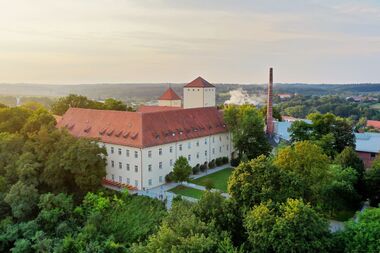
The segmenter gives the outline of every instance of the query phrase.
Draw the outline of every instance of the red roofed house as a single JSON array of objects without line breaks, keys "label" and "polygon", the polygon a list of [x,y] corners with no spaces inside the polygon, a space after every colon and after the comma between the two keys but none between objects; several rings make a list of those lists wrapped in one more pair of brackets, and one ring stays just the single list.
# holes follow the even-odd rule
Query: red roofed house
[{"label": "red roofed house", "polygon": [[372,127],[377,129],[380,130],[380,121],[372,120],[367,120],[367,127]]},{"label": "red roofed house", "polygon": [[181,98],[176,94],[172,88],[170,88],[165,91],[165,92],[159,99],[159,106],[165,106],[176,107],[180,107],[182,106],[181,102]]},{"label": "red roofed house", "polygon": [[[98,139],[101,145],[105,146],[107,150],[107,180],[117,183],[121,183],[141,189],[146,189],[158,186],[165,183],[165,176],[172,171],[174,163],[180,155],[187,158],[191,166],[204,163],[220,157],[231,157],[232,146],[231,135],[224,122],[222,114],[215,106],[215,87],[200,77],[184,87],[185,91],[184,102],[185,108],[178,107],[177,101],[182,102],[172,89],[167,90],[160,98],[161,106],[147,106],[140,108],[138,112],[117,111],[71,108],[62,117],[56,126],[67,128],[70,133],[78,137]],[[202,95],[200,99],[196,96]]]}]

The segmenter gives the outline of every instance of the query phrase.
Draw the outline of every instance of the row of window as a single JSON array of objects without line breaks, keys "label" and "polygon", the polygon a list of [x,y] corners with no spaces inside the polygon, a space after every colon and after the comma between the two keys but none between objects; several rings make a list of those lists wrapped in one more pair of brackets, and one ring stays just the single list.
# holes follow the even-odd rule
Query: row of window
[{"label": "row of window", "polygon": [[[181,151],[183,150],[183,144],[179,144],[178,147],[180,152]],[[114,154],[115,150],[114,147],[110,147],[110,153],[113,154]],[[151,158],[152,156],[152,150],[148,151],[148,157]],[[130,150],[127,149],[126,152],[126,156],[129,157],[130,155]],[[134,151],[134,157],[137,158],[138,158],[138,151]],[[121,155],[122,155],[122,149],[120,148],[118,148],[118,154]],[[162,153],[162,148],[159,148],[158,153],[161,156],[163,152]],[[169,152],[171,153],[173,152],[173,148],[171,145],[169,148]],[[207,145],[208,141],[208,140],[206,137],[204,140],[204,144]],[[188,145],[188,149],[191,149],[191,142],[188,142],[187,147]],[[197,143],[196,141],[196,145],[198,148],[200,144],[198,139]],[[212,142],[215,143],[215,136],[212,137]],[[219,141],[222,141],[222,136],[219,136]],[[226,138],[229,139],[228,135],[227,134]],[[228,151],[228,148],[227,149]]]},{"label": "row of window", "polygon": [[[122,176],[120,176],[118,177],[118,181],[119,183],[125,183],[129,185],[131,184],[130,180],[131,182],[130,178],[127,177],[125,181],[125,182],[123,180]],[[163,183],[164,181],[163,176],[159,176],[159,183]],[[138,180],[134,180],[134,186],[137,187],[138,187],[139,182]],[[152,179],[148,179],[148,185],[151,186],[152,186]],[[112,181],[115,181],[115,175],[113,174],[111,174]]]},{"label": "row of window", "polygon": [[[212,91],[215,89],[211,88],[207,89],[207,88],[203,90],[205,91]],[[198,89],[192,89],[192,92],[193,91],[198,90],[196,91],[200,91],[199,87]],[[189,89],[186,90],[191,91],[191,89],[187,88]]]}]

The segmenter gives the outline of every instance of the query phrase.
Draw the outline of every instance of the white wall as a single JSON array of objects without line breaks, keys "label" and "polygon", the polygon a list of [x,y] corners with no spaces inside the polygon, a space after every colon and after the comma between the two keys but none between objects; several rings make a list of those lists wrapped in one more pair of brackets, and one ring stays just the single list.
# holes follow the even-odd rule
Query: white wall
[{"label": "white wall", "polygon": [[191,108],[211,107],[216,105],[215,100],[216,100],[215,93],[215,88],[184,88],[184,109]]},{"label": "white wall", "polygon": [[159,106],[166,106],[177,107],[181,107],[182,105],[181,100],[159,100],[158,102]]},{"label": "white wall", "polygon": [[[112,180],[112,175],[115,176],[113,180],[119,182],[119,177],[121,177],[123,183],[128,183],[126,179],[129,179],[129,184],[135,187],[136,180],[138,189],[156,187],[165,183],[165,176],[172,171],[174,163],[178,157],[183,156],[189,160],[189,164],[193,167],[198,164],[202,164],[217,158],[227,156],[229,159],[232,151],[232,142],[230,133],[223,133],[210,136],[199,138],[141,149],[109,144],[105,144],[108,153],[107,162],[107,179]],[[138,158],[134,157],[134,151],[138,152]],[[136,164],[138,167],[138,172],[135,172],[134,167]],[[130,154],[128,158],[126,155],[126,150],[129,150]],[[122,169],[119,169],[119,162],[122,162]],[[130,164],[130,169],[128,172],[126,164]],[[111,153],[111,147],[114,147],[114,154]],[[117,151],[121,147],[121,156]],[[160,156],[160,148],[163,151]],[[112,167],[112,161],[114,161],[114,167]],[[148,170],[151,165],[151,171]],[[159,167],[161,162],[162,168]]]}]

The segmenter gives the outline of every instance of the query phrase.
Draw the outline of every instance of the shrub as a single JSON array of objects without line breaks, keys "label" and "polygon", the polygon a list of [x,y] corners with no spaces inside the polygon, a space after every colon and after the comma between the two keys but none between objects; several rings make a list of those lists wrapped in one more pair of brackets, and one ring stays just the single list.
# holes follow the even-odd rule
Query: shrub
[{"label": "shrub", "polygon": [[200,171],[205,172],[203,171],[207,171],[205,170],[209,167],[207,167],[207,163],[205,162],[204,164],[200,165]]},{"label": "shrub", "polygon": [[240,160],[238,158],[234,158],[232,159],[231,160],[231,166],[236,167],[240,164]]},{"label": "shrub", "polygon": [[215,162],[216,164],[216,166],[220,166],[223,165],[223,158],[221,157],[219,158],[217,158]]},{"label": "shrub", "polygon": [[204,185],[207,191],[208,190],[212,190],[210,189],[214,188],[214,182],[210,179],[208,178],[204,180]]},{"label": "shrub", "polygon": [[200,165],[198,164],[192,168],[192,172],[194,175],[199,173],[200,171]]},{"label": "shrub", "polygon": [[173,172],[171,172],[165,176],[165,179],[166,183],[170,183],[173,182]]},{"label": "shrub", "polygon": [[208,167],[211,169],[215,167],[216,166],[215,161],[214,159],[212,160],[208,163]]},{"label": "shrub", "polygon": [[222,157],[222,160],[223,164],[228,164],[229,160],[229,158],[227,157]]}]

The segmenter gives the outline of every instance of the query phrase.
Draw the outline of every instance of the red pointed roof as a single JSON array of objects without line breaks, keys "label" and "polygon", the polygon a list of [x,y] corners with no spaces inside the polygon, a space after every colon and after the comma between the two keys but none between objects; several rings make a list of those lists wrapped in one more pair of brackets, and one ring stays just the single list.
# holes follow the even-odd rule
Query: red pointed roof
[{"label": "red pointed roof", "polygon": [[164,93],[159,99],[160,100],[181,100],[181,99],[175,92],[172,88],[168,88]]},{"label": "red pointed roof", "polygon": [[380,129],[380,121],[372,120],[367,120],[367,127],[372,127]]},{"label": "red pointed roof", "polygon": [[191,87],[192,88],[205,88],[209,87],[211,88],[216,86],[214,86],[207,81],[201,77],[199,77],[197,78],[191,82],[189,83],[185,86],[183,87],[187,88]]}]

